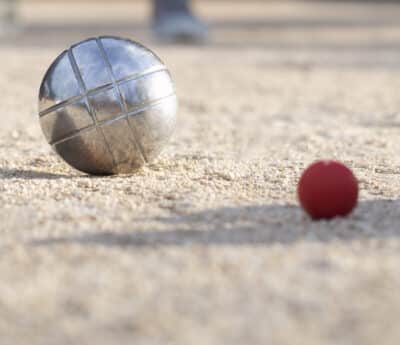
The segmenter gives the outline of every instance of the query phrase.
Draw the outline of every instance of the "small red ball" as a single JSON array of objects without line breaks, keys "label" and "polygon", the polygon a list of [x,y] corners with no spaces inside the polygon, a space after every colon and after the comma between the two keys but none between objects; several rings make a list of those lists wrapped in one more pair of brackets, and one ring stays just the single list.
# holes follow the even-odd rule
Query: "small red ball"
[{"label": "small red ball", "polygon": [[340,216],[344,217],[351,213],[357,203],[358,197],[358,182],[352,171],[340,162],[332,161],[317,161],[308,167],[303,173],[298,184],[298,197],[302,207],[313,219],[329,219]]}]

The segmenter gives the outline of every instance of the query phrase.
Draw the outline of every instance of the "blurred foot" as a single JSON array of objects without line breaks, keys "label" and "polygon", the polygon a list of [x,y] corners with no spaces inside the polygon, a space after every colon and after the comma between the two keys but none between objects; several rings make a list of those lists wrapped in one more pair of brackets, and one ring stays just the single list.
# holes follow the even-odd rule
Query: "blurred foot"
[{"label": "blurred foot", "polygon": [[157,38],[163,41],[175,43],[200,43],[205,41],[208,35],[208,29],[206,24],[192,14],[189,9],[185,7],[186,8],[170,11],[157,11],[154,17],[152,27],[153,31]]}]

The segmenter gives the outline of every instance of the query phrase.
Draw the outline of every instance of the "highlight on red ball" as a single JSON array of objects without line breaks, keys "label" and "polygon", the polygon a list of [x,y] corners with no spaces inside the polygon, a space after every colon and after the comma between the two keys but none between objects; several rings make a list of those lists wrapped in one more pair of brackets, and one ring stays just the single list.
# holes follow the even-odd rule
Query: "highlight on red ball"
[{"label": "highlight on red ball", "polygon": [[298,198],[303,209],[315,220],[322,219],[331,219],[337,217],[344,217],[350,214],[357,204],[358,198],[358,182],[352,171],[342,163],[336,161],[322,160],[313,163],[304,171],[299,181],[297,190]]}]

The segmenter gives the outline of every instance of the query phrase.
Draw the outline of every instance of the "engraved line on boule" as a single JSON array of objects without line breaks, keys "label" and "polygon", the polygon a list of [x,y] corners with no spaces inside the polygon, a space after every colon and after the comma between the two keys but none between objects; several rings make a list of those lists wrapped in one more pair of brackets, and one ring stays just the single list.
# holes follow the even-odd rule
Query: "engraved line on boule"
[{"label": "engraved line on boule", "polygon": [[106,91],[111,90],[113,87],[112,83],[107,83],[109,84],[106,84],[91,90],[88,90],[85,94],[85,92],[77,96],[72,97],[54,105],[44,110],[39,113],[39,116],[42,117],[46,115],[73,104],[83,99],[87,96],[91,96]]},{"label": "engraved line on boule", "polygon": [[104,126],[131,116],[135,116],[139,115],[144,112],[151,109],[156,106],[161,104],[164,101],[169,98],[176,97],[175,93],[163,97],[153,101],[149,103],[144,103],[142,108],[138,108],[128,113],[125,113],[114,118],[106,120],[101,122],[97,122],[97,125],[92,125],[79,130],[72,133],[67,136],[52,142],[50,142],[50,145],[56,145],[74,138],[89,131],[98,127],[102,127]]},{"label": "engraved line on boule", "polygon": [[168,71],[168,70],[165,66],[161,65],[159,66],[154,66],[149,68],[142,72],[135,73],[135,74],[124,77],[117,80],[116,81],[117,84],[120,84],[128,81],[132,81],[136,80],[141,79],[148,76],[158,72]]},{"label": "engraved line on boule", "polygon": [[84,99],[89,114],[94,122],[94,127],[99,134],[103,137],[104,143],[111,157],[113,164],[113,168],[115,168],[116,164],[115,158],[103,132],[101,128],[98,127],[97,123],[97,119],[90,103],[87,94],[87,89],[85,84],[81,73],[73,54],[72,48],[70,48],[67,54],[72,68],[80,89],[83,95],[82,99]]},{"label": "engraved line on boule", "polygon": [[[128,113],[128,110],[123,98],[119,85],[116,80],[112,67],[102,42],[100,38],[96,38],[96,42],[98,46],[102,57],[105,63],[110,77],[113,83],[115,89],[117,93],[117,97],[124,114]],[[145,154],[144,149],[139,141],[136,136],[136,129],[133,129],[126,116],[126,121],[130,129],[131,135],[132,135],[133,143],[143,158],[144,162],[149,162]]]},{"label": "engraved line on boule", "polygon": [[92,130],[96,130],[96,126],[94,125],[92,125],[76,131],[61,139],[51,142],[50,141],[50,145],[54,146],[67,141],[70,139],[72,139],[88,132]]},{"label": "engraved line on boule", "polygon": [[[82,91],[81,95],[71,97],[71,98],[62,101],[40,112],[39,115],[41,117],[58,110],[66,106],[68,106],[88,96],[93,96],[103,92],[108,91],[113,89],[113,82],[108,83],[90,90]],[[118,79],[115,83],[120,84],[130,81],[133,81],[145,78],[159,72],[168,72],[167,68],[164,66],[153,67],[146,70],[142,73],[136,73],[123,78]]]},{"label": "engraved line on boule", "polygon": [[127,118],[131,116],[139,115],[144,112],[150,110],[154,107],[161,104],[163,101],[169,98],[176,97],[176,93],[172,93],[170,94],[162,97],[155,100],[151,102],[146,102],[142,103],[143,107],[141,108],[137,108],[134,110],[124,114],[118,116],[112,119],[107,120],[100,123],[99,122],[99,126],[103,127],[104,126],[112,123],[122,119]]},{"label": "engraved line on boule", "polygon": [[60,109],[64,108],[75,103],[79,102],[83,97],[84,96],[78,95],[65,100],[50,107],[44,110],[39,113],[39,117],[42,117],[50,113],[55,112]]}]

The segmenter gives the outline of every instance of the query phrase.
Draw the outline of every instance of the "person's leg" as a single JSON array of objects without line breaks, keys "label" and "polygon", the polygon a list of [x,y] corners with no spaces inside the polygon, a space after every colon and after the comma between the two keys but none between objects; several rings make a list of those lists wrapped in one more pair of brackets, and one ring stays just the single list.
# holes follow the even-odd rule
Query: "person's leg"
[{"label": "person's leg", "polygon": [[169,41],[173,41],[177,42],[181,41],[186,42],[193,42],[202,41],[206,38],[208,31],[206,25],[192,13],[189,2],[188,0],[154,0],[153,17],[153,30],[159,39]]},{"label": "person's leg", "polygon": [[175,12],[180,11],[189,11],[188,1],[186,0],[154,0],[154,16],[157,17],[161,16],[167,13]]}]

